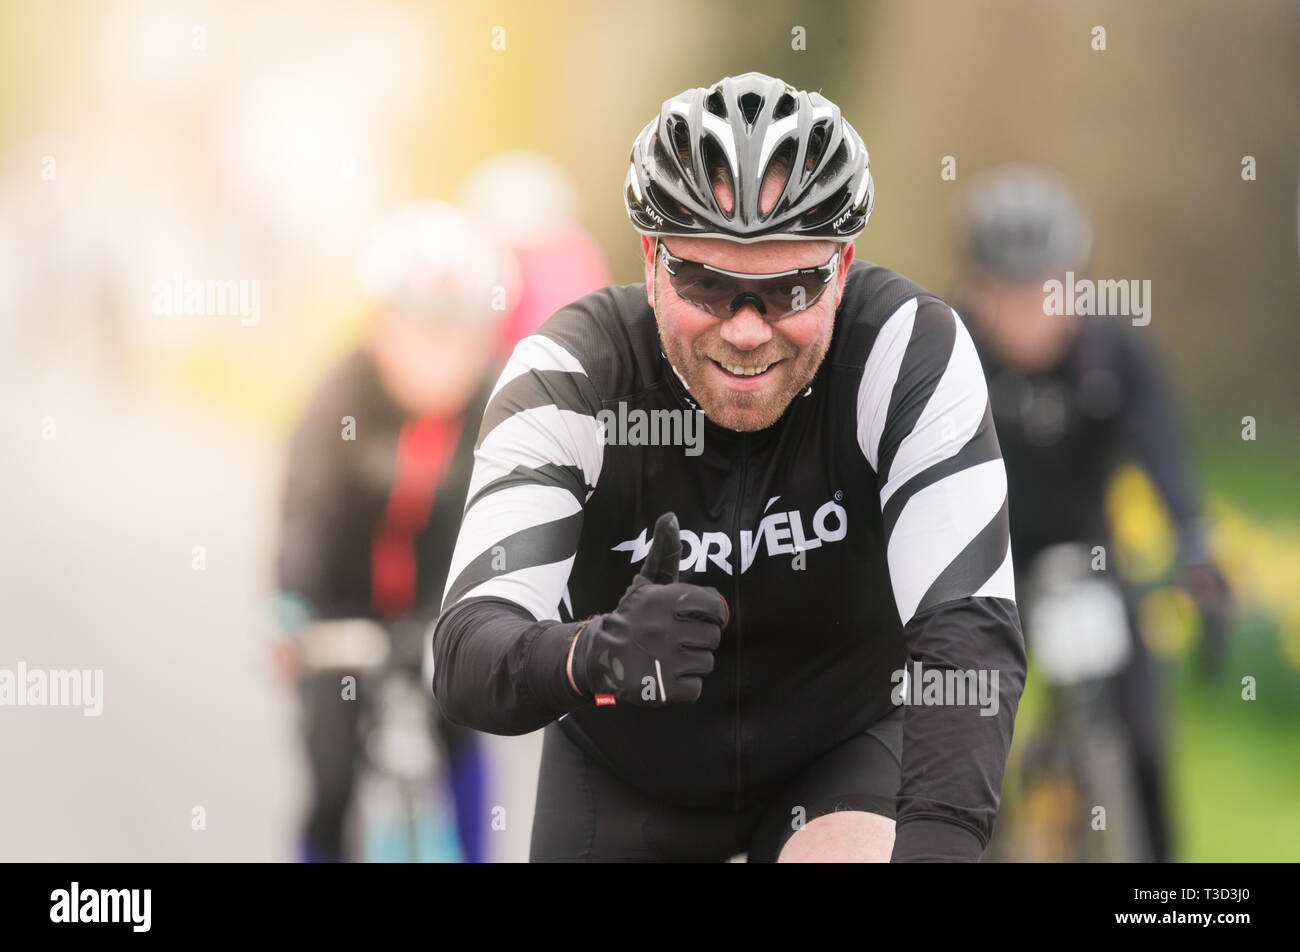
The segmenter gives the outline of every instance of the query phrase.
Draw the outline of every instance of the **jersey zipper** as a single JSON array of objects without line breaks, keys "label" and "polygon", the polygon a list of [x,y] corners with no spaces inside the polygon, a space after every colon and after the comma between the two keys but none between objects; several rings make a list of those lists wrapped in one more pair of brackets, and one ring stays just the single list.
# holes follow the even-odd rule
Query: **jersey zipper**
[{"label": "jersey zipper", "polygon": [[736,567],[730,611],[730,629],[736,644],[735,679],[735,710],[733,732],[735,751],[735,787],[733,799],[733,809],[740,811],[742,800],[742,739],[740,694],[741,688],[740,587],[743,552],[740,535],[740,523],[745,495],[745,479],[749,448],[747,435],[742,435],[737,497],[732,529],[733,551],[742,555],[733,561]]}]

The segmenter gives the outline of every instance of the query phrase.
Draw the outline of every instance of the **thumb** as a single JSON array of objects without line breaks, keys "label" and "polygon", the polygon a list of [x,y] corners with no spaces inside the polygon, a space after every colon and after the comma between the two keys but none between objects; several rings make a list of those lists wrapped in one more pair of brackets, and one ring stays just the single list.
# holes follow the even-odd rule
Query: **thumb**
[{"label": "thumb", "polygon": [[637,576],[637,580],[657,584],[669,584],[678,581],[681,552],[680,530],[678,520],[674,513],[669,512],[660,516],[655,525],[653,538],[649,552],[641,569]]}]

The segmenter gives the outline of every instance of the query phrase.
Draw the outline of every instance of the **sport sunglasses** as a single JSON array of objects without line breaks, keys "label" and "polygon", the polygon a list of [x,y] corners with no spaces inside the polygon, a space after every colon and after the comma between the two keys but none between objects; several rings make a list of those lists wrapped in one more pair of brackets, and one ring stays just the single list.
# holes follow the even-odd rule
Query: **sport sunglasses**
[{"label": "sport sunglasses", "polygon": [[673,255],[658,238],[657,249],[662,249],[670,284],[679,297],[715,317],[728,318],[747,303],[752,303],[768,322],[780,321],[812,306],[824,292],[836,275],[840,254],[839,248],[829,261],[822,265],[769,274],[736,273]]}]

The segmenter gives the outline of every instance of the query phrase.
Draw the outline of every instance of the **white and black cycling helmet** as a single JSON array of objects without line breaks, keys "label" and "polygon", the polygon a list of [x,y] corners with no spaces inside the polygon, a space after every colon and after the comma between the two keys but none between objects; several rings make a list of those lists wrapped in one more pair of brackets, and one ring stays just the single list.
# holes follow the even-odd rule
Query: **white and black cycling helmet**
[{"label": "white and black cycling helmet", "polygon": [[1012,282],[1031,282],[1085,265],[1091,248],[1092,230],[1086,213],[1066,181],[1052,172],[1026,165],[1011,165],[983,173],[971,186],[963,213],[963,232],[966,256],[978,269],[996,278]]},{"label": "white and black cycling helmet", "polygon": [[[836,105],[817,93],[798,90],[779,79],[754,71],[726,78],[710,87],[690,89],[665,101],[657,118],[644,127],[633,144],[623,198],[633,227],[645,235],[717,237],[747,243],[771,238],[849,241],[865,228],[875,200],[867,148]],[[761,188],[777,157],[792,170],[775,205],[765,214],[759,204]],[[714,182],[727,181],[735,200],[724,210],[715,195]]]}]

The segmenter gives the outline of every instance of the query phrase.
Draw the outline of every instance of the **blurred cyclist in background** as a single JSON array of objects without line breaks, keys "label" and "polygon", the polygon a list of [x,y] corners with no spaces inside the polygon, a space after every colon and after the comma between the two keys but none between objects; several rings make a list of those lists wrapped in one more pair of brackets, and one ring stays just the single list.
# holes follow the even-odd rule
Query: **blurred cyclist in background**
[{"label": "blurred cyclist in background", "polygon": [[[1041,552],[1062,542],[1109,547],[1112,536],[1105,518],[1105,493],[1110,472],[1122,458],[1134,458],[1154,480],[1178,530],[1183,581],[1204,611],[1223,615],[1230,596],[1220,573],[1210,564],[1176,418],[1172,392],[1147,344],[1126,317],[1047,314],[1044,282],[1086,265],[1091,247],[1091,226],[1075,196],[1061,179],[1031,167],[1011,166],[988,174],[971,187],[964,215],[964,254],[968,272],[953,300],[970,326],[989,385],[990,404],[1007,469],[1011,535],[1019,592],[1027,588],[1025,576]],[[1119,714],[1135,764],[1137,794],[1146,823],[1148,845],[1154,861],[1170,861],[1172,852],[1163,777],[1165,753],[1157,668],[1137,628],[1134,592],[1121,584],[1131,650],[1117,679]],[[1035,633],[1028,613],[1024,631],[1032,653]]]},{"label": "blurred cyclist in background", "polygon": [[[344,823],[354,790],[359,736],[360,705],[341,699],[337,673],[301,674],[293,634],[315,619],[368,618],[386,624],[396,657],[418,669],[427,626],[436,616],[471,474],[475,433],[496,371],[499,328],[517,297],[517,275],[508,254],[482,225],[452,206],[431,201],[398,208],[379,224],[369,239],[361,265],[361,284],[375,310],[361,345],[327,376],[292,437],[284,500],[277,605],[279,627],[287,636],[278,650],[281,670],[299,673],[308,753],[315,790],[304,833],[303,859],[314,861],[344,860]],[[470,862],[483,860],[485,778],[483,757],[475,732],[440,719],[431,704],[445,752],[463,858]]]},{"label": "blurred cyclist in background", "polygon": [[536,152],[520,151],[497,154],[478,165],[467,179],[461,204],[491,227],[496,238],[508,246],[519,270],[521,290],[519,300],[502,326],[501,353],[507,357],[517,342],[535,331],[550,315],[581,297],[612,282],[605,256],[594,239],[578,222],[578,190],[570,175],[559,165]]}]

